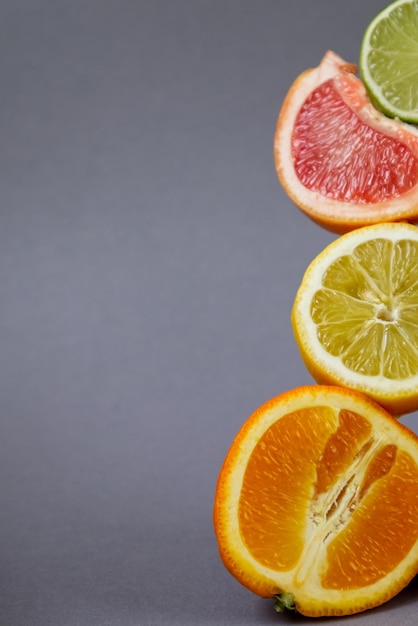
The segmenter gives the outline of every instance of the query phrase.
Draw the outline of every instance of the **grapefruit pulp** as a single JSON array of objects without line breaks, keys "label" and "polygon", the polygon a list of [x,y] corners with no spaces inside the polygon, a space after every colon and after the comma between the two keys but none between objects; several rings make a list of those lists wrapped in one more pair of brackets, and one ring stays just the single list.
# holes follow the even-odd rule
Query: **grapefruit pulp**
[{"label": "grapefruit pulp", "polygon": [[294,203],[312,219],[327,229],[340,234],[370,224],[392,221],[409,221],[415,223],[418,219],[418,130],[410,125],[389,118],[377,111],[369,99],[363,84],[356,74],[356,66],[348,63],[332,51],[328,51],[318,67],[305,71],[296,79],[285,98],[278,118],[274,140],[274,157],[278,177],[287,193]]}]

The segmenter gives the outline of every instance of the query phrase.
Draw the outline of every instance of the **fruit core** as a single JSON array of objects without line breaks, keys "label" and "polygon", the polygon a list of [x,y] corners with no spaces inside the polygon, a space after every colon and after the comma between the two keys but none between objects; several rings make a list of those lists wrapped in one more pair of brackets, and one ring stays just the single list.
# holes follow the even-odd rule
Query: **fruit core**
[{"label": "fruit core", "polygon": [[299,111],[292,136],[292,151],[296,173],[303,186],[324,196],[340,201],[364,204],[381,202],[401,195],[407,192],[418,184],[418,157],[404,143],[377,130],[364,123],[351,109],[341,96],[334,83],[333,79],[329,79],[316,88],[308,97]]}]

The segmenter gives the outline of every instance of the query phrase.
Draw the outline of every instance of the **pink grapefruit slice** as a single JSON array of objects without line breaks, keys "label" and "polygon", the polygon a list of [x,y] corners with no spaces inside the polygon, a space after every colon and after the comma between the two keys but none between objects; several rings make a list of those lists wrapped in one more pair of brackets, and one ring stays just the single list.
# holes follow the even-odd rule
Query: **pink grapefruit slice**
[{"label": "pink grapefruit slice", "polygon": [[376,110],[367,95],[364,85],[356,73],[356,66],[345,61],[332,51],[328,51],[317,68],[307,70],[298,77],[288,91],[279,114],[274,139],[274,160],[279,179],[289,197],[306,215],[326,229],[341,234],[363,226],[384,222],[403,221],[414,223],[418,222],[418,129],[401,121],[389,118]]}]

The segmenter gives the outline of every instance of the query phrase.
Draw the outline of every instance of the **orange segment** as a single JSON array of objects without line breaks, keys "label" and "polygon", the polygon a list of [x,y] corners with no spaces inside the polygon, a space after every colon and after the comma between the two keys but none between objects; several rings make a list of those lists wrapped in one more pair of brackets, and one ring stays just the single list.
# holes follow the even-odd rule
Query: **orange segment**
[{"label": "orange segment", "polygon": [[377,606],[395,595],[418,573],[418,437],[373,401],[358,392],[342,388],[317,385],[312,387],[303,387],[284,393],[263,405],[246,421],[230,447],[218,479],[214,508],[214,525],[221,557],[228,570],[244,585],[259,595],[291,599],[299,612],[309,616],[351,614]]},{"label": "orange segment", "polygon": [[400,451],[393,466],[388,472],[364,498],[360,506],[353,512],[350,522],[338,536],[332,541],[327,550],[328,568],[321,580],[324,587],[332,589],[354,589],[377,582],[392,571],[407,556],[418,540],[418,469],[416,461],[407,453]]},{"label": "orange segment", "polygon": [[322,453],[316,468],[316,478],[315,491],[317,495],[325,492],[330,489],[335,482],[343,475],[345,470],[353,463],[354,457],[358,453],[360,448],[371,434],[371,427],[369,422],[360,416],[352,412],[345,410],[341,410],[338,415],[339,421],[338,427],[335,431],[328,439]]},{"label": "orange segment", "polygon": [[[335,427],[335,414],[326,407],[318,407],[314,409],[306,409],[288,415],[274,424],[264,433],[249,459],[243,481],[238,513],[240,530],[248,549],[255,558],[268,567],[285,570],[295,566],[304,550],[305,533],[312,487],[316,476],[315,470],[324,445]],[[314,433],[311,446],[307,448],[302,444]]]}]

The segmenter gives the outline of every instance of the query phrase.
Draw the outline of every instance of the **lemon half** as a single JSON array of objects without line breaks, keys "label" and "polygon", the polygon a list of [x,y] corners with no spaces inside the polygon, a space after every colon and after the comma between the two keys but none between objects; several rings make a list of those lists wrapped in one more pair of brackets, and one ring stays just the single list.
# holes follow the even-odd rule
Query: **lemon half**
[{"label": "lemon half", "polygon": [[297,292],[292,311],[292,326],[303,359],[312,376],[320,383],[337,384],[366,393],[396,415],[418,410],[418,227],[404,223],[383,223],[362,228],[340,237],[323,250],[308,267]]}]

